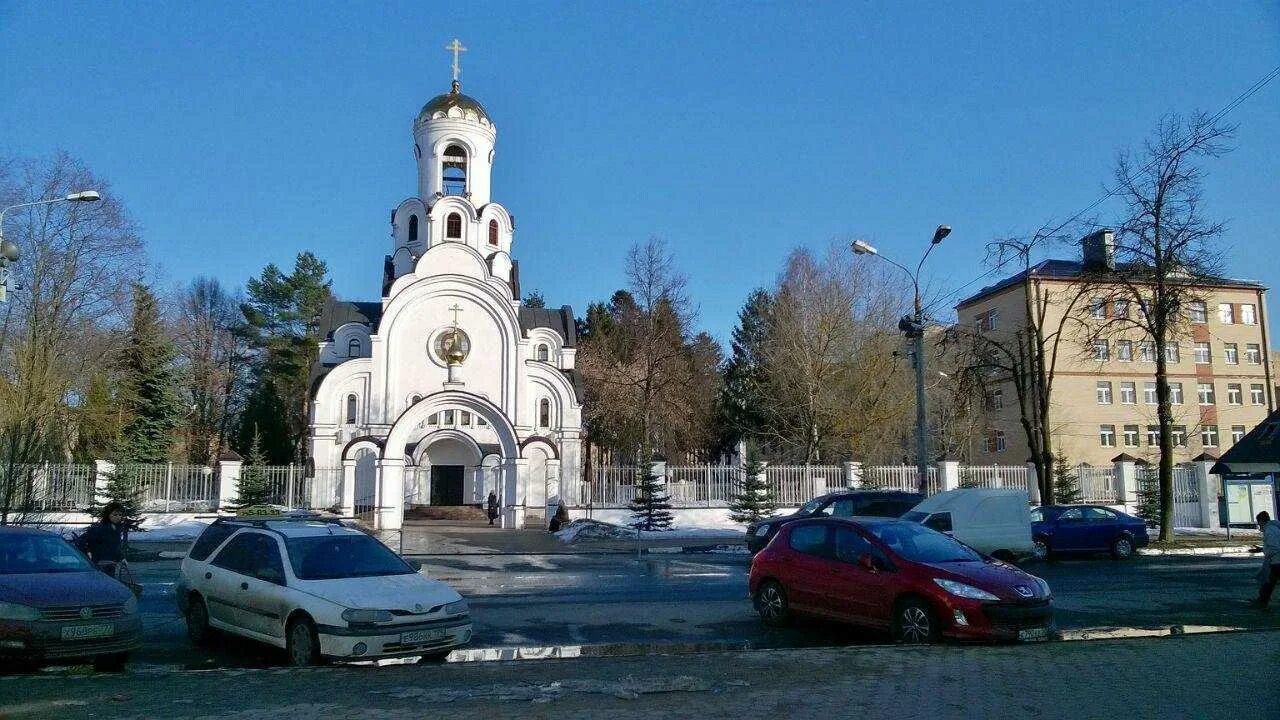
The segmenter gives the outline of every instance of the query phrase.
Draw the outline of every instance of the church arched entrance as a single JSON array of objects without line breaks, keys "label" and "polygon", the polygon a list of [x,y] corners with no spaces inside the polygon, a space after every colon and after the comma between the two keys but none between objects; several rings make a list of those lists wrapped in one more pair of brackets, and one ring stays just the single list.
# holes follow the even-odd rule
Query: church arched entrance
[{"label": "church arched entrance", "polygon": [[416,505],[445,506],[478,505],[481,501],[484,479],[481,469],[481,452],[474,440],[460,433],[437,432],[421,440],[413,474],[406,478],[406,504],[411,507]]}]

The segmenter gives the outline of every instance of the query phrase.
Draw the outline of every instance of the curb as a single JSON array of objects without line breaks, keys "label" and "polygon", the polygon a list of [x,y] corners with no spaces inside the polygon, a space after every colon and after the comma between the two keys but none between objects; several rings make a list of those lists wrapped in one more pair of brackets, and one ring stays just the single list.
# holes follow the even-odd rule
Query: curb
[{"label": "curb", "polygon": [[1209,556],[1232,557],[1245,557],[1257,555],[1249,552],[1253,545],[1232,545],[1230,546],[1213,546],[1163,549],[1157,548],[1143,548],[1138,551],[1138,555],[1161,556]]}]

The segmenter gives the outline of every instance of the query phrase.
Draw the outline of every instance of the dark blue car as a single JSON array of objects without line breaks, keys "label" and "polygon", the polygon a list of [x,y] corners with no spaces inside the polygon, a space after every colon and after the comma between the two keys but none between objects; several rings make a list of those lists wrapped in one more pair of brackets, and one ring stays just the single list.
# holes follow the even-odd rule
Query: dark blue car
[{"label": "dark blue car", "polygon": [[1116,559],[1129,559],[1138,548],[1146,546],[1149,541],[1146,525],[1142,519],[1103,506],[1091,505],[1058,505],[1036,508],[1031,513],[1033,537],[1037,559],[1047,559],[1060,554],[1082,554],[1108,552]]}]

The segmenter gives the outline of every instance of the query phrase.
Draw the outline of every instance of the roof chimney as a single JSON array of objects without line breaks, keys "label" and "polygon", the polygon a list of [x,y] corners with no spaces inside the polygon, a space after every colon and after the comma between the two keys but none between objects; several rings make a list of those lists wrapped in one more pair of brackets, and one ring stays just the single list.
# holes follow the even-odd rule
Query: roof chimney
[{"label": "roof chimney", "polygon": [[1082,258],[1084,269],[1097,271],[1102,270],[1115,270],[1114,244],[1114,231],[1105,228],[1097,231],[1081,239],[1082,251]]}]

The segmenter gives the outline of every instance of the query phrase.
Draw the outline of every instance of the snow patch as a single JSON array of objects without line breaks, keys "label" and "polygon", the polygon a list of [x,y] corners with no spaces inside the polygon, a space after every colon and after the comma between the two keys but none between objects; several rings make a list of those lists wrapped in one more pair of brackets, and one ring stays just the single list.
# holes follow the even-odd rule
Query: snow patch
[{"label": "snow patch", "polygon": [[621,525],[593,519],[578,519],[571,522],[562,529],[554,534],[557,539],[566,543],[573,543],[585,540],[637,540],[693,540],[743,540],[744,532],[740,526],[722,527],[674,526],[671,530],[659,531],[640,531]]}]

